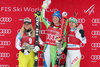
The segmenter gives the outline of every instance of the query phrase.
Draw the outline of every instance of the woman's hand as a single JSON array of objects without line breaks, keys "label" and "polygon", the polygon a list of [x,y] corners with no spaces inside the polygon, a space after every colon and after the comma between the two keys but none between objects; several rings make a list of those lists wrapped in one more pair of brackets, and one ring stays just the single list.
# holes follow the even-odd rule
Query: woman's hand
[{"label": "woman's hand", "polygon": [[51,3],[51,0],[45,0],[44,2],[43,0],[42,8],[47,9]]},{"label": "woman's hand", "polygon": [[79,32],[80,33],[82,38],[86,35],[84,35],[84,30],[82,29],[80,29]]},{"label": "woman's hand", "polygon": [[36,54],[40,49],[40,46],[35,46],[33,50]]},{"label": "woman's hand", "polygon": [[30,52],[24,49],[21,49],[21,52],[25,54],[23,55],[28,55]]}]

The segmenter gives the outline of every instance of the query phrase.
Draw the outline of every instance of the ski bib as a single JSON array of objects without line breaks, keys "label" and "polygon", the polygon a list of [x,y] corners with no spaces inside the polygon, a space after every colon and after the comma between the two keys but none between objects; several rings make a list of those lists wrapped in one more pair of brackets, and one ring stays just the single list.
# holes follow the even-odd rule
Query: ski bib
[{"label": "ski bib", "polygon": [[76,39],[75,33],[76,35],[75,31],[71,32],[71,30],[68,35],[68,44],[71,44],[80,45],[81,41],[77,38]]},{"label": "ski bib", "polygon": [[34,45],[35,43],[35,37],[30,37],[26,35],[28,34],[24,33],[22,37],[22,40],[21,45],[22,47],[24,42],[25,42],[31,45]]},{"label": "ski bib", "polygon": [[56,29],[51,27],[49,27],[47,32],[46,39],[46,44],[47,44],[51,45],[56,46],[56,44],[55,39],[58,38],[59,38],[60,34],[60,28]]}]

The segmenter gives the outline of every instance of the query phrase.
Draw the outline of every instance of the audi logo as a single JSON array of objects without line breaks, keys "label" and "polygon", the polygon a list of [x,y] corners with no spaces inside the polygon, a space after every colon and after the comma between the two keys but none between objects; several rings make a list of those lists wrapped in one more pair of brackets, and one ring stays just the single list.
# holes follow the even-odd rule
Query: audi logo
[{"label": "audi logo", "polygon": [[0,67],[10,67],[10,65],[0,65]]},{"label": "audi logo", "polygon": [[100,31],[91,31],[91,34],[94,35],[100,35]]},{"label": "audi logo", "polygon": [[11,33],[11,29],[0,29],[0,33],[3,33],[6,34],[4,33],[9,34]]},{"label": "audi logo", "polygon": [[18,54],[17,52],[16,57],[18,57],[19,53]]},{"label": "audi logo", "polygon": [[85,23],[86,20],[83,18],[79,18],[77,19],[78,23]]},{"label": "audi logo", "polygon": [[100,55],[91,55],[91,59],[94,60],[100,60]]},{"label": "audi logo", "polygon": [[0,45],[10,45],[12,43],[9,41],[0,41]]},{"label": "audi logo", "polygon": [[20,28],[19,30],[18,28],[17,33],[20,32]]},{"label": "audi logo", "polygon": [[10,53],[0,53],[0,57],[10,57]]},{"label": "audi logo", "polygon": [[11,22],[12,20],[12,18],[10,17],[1,17],[0,20],[0,22]]},{"label": "audi logo", "polygon": [[90,21],[93,23],[100,23],[100,18],[94,18]]},{"label": "audi logo", "polygon": [[100,47],[100,43],[91,43],[91,47]]}]

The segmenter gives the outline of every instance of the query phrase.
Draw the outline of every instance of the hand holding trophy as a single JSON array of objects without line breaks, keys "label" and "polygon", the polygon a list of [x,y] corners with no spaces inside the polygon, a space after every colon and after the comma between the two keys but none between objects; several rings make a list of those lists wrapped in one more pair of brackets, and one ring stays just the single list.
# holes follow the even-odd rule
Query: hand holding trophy
[{"label": "hand holding trophy", "polygon": [[51,0],[45,0],[44,2],[43,0],[42,8],[47,9],[51,3]]}]

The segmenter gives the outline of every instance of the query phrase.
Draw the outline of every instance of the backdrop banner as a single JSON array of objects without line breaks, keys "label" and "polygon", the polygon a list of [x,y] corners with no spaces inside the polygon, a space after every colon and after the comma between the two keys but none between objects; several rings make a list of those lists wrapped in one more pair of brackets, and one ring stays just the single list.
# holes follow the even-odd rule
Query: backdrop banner
[{"label": "backdrop banner", "polygon": [[[98,0],[52,0],[52,2],[50,6],[46,11],[46,19],[47,17],[49,21],[52,22],[52,15],[55,11],[59,10],[61,13],[65,11],[68,13],[68,18],[74,16],[74,12],[76,13],[76,17],[78,21],[78,25],[81,24],[84,26],[85,34],[85,35],[87,39],[87,42],[84,46],[82,43],[81,48],[81,50],[82,58],[80,67],[100,67],[99,64],[100,66],[100,1]],[[18,52],[19,52],[15,47],[15,41],[17,33],[19,32],[23,24],[23,19],[26,17],[28,17],[32,19],[32,24],[35,29],[35,19],[34,12],[37,10],[41,11],[42,9],[41,7],[43,3],[43,0],[0,0],[0,67],[18,67]],[[45,42],[46,28],[42,21],[41,28],[41,37],[44,42]],[[41,51],[39,53],[39,67],[43,67],[43,55]],[[61,63],[63,64],[65,61],[66,55],[63,53],[61,56]],[[67,32],[69,31],[69,27],[68,26]],[[43,46],[42,47],[43,49]]]}]

